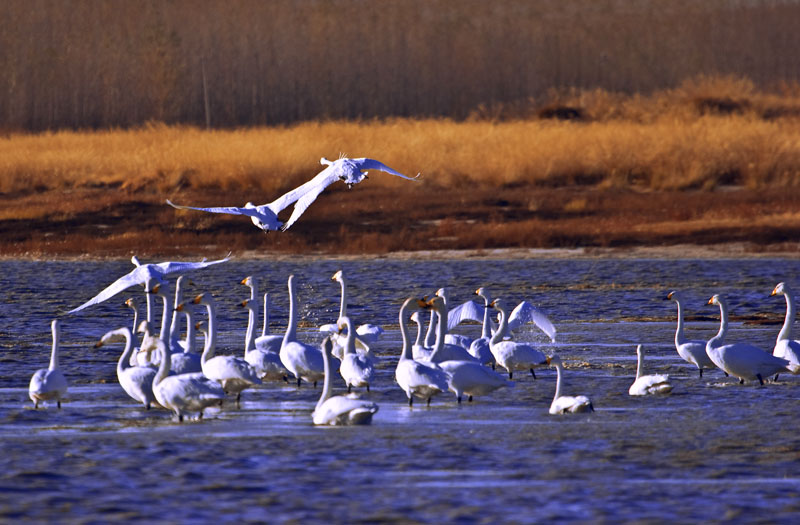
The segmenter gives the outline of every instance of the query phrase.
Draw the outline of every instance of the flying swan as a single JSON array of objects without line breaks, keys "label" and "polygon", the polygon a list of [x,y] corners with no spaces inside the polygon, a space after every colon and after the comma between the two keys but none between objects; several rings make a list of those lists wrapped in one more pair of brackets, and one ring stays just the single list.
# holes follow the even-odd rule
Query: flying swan
[{"label": "flying swan", "polygon": [[[294,224],[305,211],[327,187],[338,180],[342,180],[349,188],[367,178],[367,174],[362,170],[379,170],[409,180],[416,180],[420,175],[409,177],[398,172],[376,160],[367,158],[352,158],[342,157],[334,161],[330,161],[324,157],[319,162],[327,167],[313,178],[300,186],[286,193],[270,203],[261,205],[255,205],[251,202],[246,203],[243,207],[211,207],[207,208],[177,205],[168,200],[165,202],[176,209],[188,209],[206,212],[249,216],[254,225],[265,232],[281,230],[286,231]],[[285,224],[278,220],[278,213],[295,203],[291,216]]]}]

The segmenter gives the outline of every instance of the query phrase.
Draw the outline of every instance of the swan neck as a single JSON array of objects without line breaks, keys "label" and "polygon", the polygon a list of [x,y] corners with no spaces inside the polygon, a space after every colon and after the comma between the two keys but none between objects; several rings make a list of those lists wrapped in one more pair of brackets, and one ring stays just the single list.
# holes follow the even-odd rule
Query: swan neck
[{"label": "swan neck", "polygon": [[204,349],[201,360],[204,363],[211,359],[214,355],[216,343],[215,309],[214,302],[209,299],[209,300],[206,304],[208,315],[207,335]]},{"label": "swan neck", "polygon": [[505,334],[508,326],[506,313],[503,308],[498,308],[500,316],[500,322],[498,328],[490,341],[490,345],[494,345],[502,341]]},{"label": "swan neck", "polygon": [[186,338],[185,353],[194,353],[195,347],[195,337],[194,316],[190,311],[186,310],[184,313],[186,320],[187,325]]},{"label": "swan neck", "polygon": [[400,360],[412,359],[410,338],[407,325],[406,326],[405,317],[412,299],[408,299],[401,307],[399,315],[399,323],[402,339],[402,350]]},{"label": "swan neck", "polygon": [[487,339],[491,338],[491,331],[489,315],[489,300],[486,298],[484,298],[484,313],[483,320],[481,337]]},{"label": "swan neck", "polygon": [[435,341],[435,326],[436,328],[435,320],[436,322],[435,316],[435,312],[431,310],[429,323],[425,338],[425,346],[429,348],[433,346]]},{"label": "swan neck", "polygon": [[248,324],[246,332],[245,347],[245,352],[244,350],[245,358],[249,351],[253,349],[255,336],[256,314],[255,310],[251,308],[248,308]]},{"label": "swan neck", "polygon": [[727,332],[728,324],[728,314],[726,305],[722,302],[719,303],[720,313],[720,328],[717,334],[707,342],[707,346],[712,348],[721,345]]},{"label": "swan neck", "polygon": [[417,346],[421,346],[422,342],[422,325],[421,321],[417,318],[416,324],[418,329],[417,332],[417,336],[414,345]]},{"label": "swan neck", "polygon": [[157,345],[157,351],[160,357],[160,362],[158,370],[153,380],[153,385],[154,387],[159,384],[162,380],[168,376],[170,371],[171,359],[166,347],[162,342]]},{"label": "swan neck", "polygon": [[52,337],[52,341],[51,356],[49,366],[49,370],[56,370],[59,366],[59,354],[60,332],[60,326],[58,322],[53,322],[51,326]]},{"label": "swan neck", "polygon": [[436,341],[431,356],[431,362],[441,352],[444,347],[444,341],[447,330],[446,323],[446,309],[436,310],[437,318],[437,330]]},{"label": "swan neck", "polygon": [[283,343],[284,345],[288,343],[296,340],[297,310],[295,292],[293,279],[291,277],[288,282],[289,301],[290,301],[289,319],[286,332],[284,336]]},{"label": "swan neck", "polygon": [[344,321],[348,331],[346,341],[346,345],[344,351],[344,355],[351,354],[356,354],[356,348],[355,344],[356,338],[356,331],[352,325],[351,319],[344,317]]},{"label": "swan neck", "polygon": [[339,281],[341,288],[341,296],[340,305],[339,318],[345,317],[347,314],[347,300],[348,300],[346,288],[345,279],[342,274],[339,279]]},{"label": "swan neck", "polygon": [[170,341],[174,341],[177,340],[179,333],[179,312],[177,309],[180,304],[182,299],[183,277],[179,277],[176,283],[175,295],[169,332]]},{"label": "swan neck", "polygon": [[116,331],[122,334],[126,340],[125,346],[122,354],[117,364],[117,372],[118,374],[131,367],[130,362],[130,358],[133,348],[133,340],[132,333],[126,328]]},{"label": "swan neck", "polygon": [[682,306],[681,302],[678,300],[676,300],[677,308],[677,325],[675,337],[675,342],[676,346],[680,346],[685,342],[684,325],[684,318]]},{"label": "swan neck", "polygon": [[792,327],[795,316],[795,311],[794,302],[791,295],[788,291],[784,293],[787,307],[785,320],[781,330],[777,338],[778,341],[783,340],[791,340],[792,336]]},{"label": "swan neck", "polygon": [[637,351],[637,365],[636,378],[637,380],[642,376],[643,372],[643,352],[641,351]]},{"label": "swan neck", "polygon": [[138,313],[138,309],[134,304],[132,308],[133,308],[134,316],[133,323],[132,332],[135,333],[138,327],[138,319],[139,315]]},{"label": "swan neck", "polygon": [[331,379],[330,352],[331,352],[329,344],[323,344],[322,354],[324,369],[324,378],[322,392],[320,398],[317,403],[315,408],[318,409],[331,395]]},{"label": "swan neck", "polygon": [[151,293],[152,289],[150,280],[147,280],[145,287],[146,319],[149,325],[153,327],[153,317],[152,319],[153,311],[153,294]]},{"label": "swan neck", "polygon": [[160,330],[159,335],[160,340],[166,343],[168,342],[167,337],[167,330],[169,326],[169,299],[166,295],[162,295],[163,307],[162,317]]},{"label": "swan neck", "polygon": [[556,364],[557,378],[556,387],[554,395],[553,402],[560,398],[562,394],[562,387],[563,365],[560,363]]},{"label": "swan neck", "polygon": [[262,336],[266,336],[268,334],[269,324],[269,294],[265,292],[264,297],[264,302],[263,309],[264,307],[263,315]]}]

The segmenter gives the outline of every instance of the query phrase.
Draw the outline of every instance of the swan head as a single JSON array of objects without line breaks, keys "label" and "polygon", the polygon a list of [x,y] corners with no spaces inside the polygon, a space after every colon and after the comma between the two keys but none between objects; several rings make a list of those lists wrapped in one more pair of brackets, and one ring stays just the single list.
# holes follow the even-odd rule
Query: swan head
[{"label": "swan head", "polygon": [[714,305],[722,307],[723,305],[726,306],[728,305],[722,296],[718,294],[716,294],[710,298],[707,303],[709,305]]},{"label": "swan head", "polygon": [[321,157],[320,162],[321,165],[330,165],[333,163],[325,157]]},{"label": "swan head", "polygon": [[420,307],[424,309],[429,310],[433,309],[442,314],[446,309],[445,301],[443,297],[437,295],[426,301],[420,301]]},{"label": "swan head", "polygon": [[174,310],[180,312],[184,311],[185,307],[185,303],[181,303],[175,307]]},{"label": "swan head", "polygon": [[351,323],[349,317],[345,316],[339,318],[337,322],[338,332],[339,334],[343,333],[347,328],[348,330]]},{"label": "swan head", "polygon": [[201,332],[207,335],[208,333],[208,325],[206,321],[200,321],[195,324],[195,326],[196,330]]},{"label": "swan head", "polygon": [[192,300],[193,304],[206,304],[208,297],[207,298],[207,293],[203,293],[198,295]]},{"label": "swan head", "polygon": [[770,296],[774,296],[782,294],[784,294],[787,292],[788,288],[784,282],[782,282],[777,284],[771,293]]},{"label": "swan head", "polygon": [[642,356],[643,354],[643,348],[641,344],[638,344],[636,349],[637,355],[638,356]]},{"label": "swan head", "polygon": [[142,320],[137,328],[137,333],[148,333],[150,330],[149,324],[147,320]]},{"label": "swan head", "polygon": [[413,321],[417,323],[418,323],[422,320],[420,320],[419,311],[414,311],[416,312],[413,312],[410,318]]},{"label": "swan head", "polygon": [[243,300],[240,304],[241,307],[246,308],[251,311],[254,311],[256,307],[252,299]]},{"label": "swan head", "polygon": [[546,364],[550,366],[558,367],[563,365],[561,358],[556,354],[555,354],[551,356],[547,356],[545,359]]},{"label": "swan head", "polygon": [[499,311],[505,311],[505,301],[499,298],[497,298],[492,301],[489,305],[489,306],[498,310]]},{"label": "swan head", "polygon": [[668,300],[678,301],[679,298],[677,293],[676,291],[673,291],[669,292],[665,299]]},{"label": "swan head", "polygon": [[123,304],[123,306],[125,306],[129,308],[136,309],[136,303],[134,299],[135,298],[128,298]]},{"label": "swan head", "polygon": [[242,281],[241,279],[240,284],[248,286],[253,286],[254,284],[254,277],[252,276],[247,276]]},{"label": "swan head", "polygon": [[336,281],[341,282],[341,280],[343,277],[343,275],[342,270],[338,270],[331,278],[332,281]]}]

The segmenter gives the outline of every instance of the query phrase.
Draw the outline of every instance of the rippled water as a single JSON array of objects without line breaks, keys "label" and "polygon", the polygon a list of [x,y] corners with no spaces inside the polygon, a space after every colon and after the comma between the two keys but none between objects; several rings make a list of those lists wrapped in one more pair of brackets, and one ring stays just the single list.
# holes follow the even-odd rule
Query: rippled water
[{"label": "rippled water", "polygon": [[[619,260],[611,259],[400,261],[376,259],[367,261],[231,262],[194,273],[192,292],[211,291],[219,302],[222,346],[241,353],[247,316],[237,305],[250,291],[237,283],[250,273],[259,277],[261,291],[273,291],[272,330],[284,328],[287,316],[286,279],[291,272],[297,276],[306,341],[320,341],[314,326],[336,320],[339,286],[329,278],[340,267],[349,276],[350,314],[357,322],[377,322],[389,328],[377,349],[382,358],[370,397],[381,405],[370,428],[314,428],[309,417],[320,391],[274,383],[244,392],[242,408],[210,409],[204,421],[179,423],[164,410],[143,411],[116,385],[115,366],[121,344],[95,350],[92,345],[108,330],[130,324],[129,311],[120,305],[135,289],[77,315],[63,317],[61,365],[70,383],[69,397],[59,412],[53,405],[34,412],[26,392],[31,374],[49,361],[51,319],[82,303],[132,267],[129,262],[0,262],[3,296],[0,312],[0,521],[212,520],[285,522],[299,520],[449,522],[618,521],[796,521],[800,515],[800,425],[798,421],[800,378],[788,376],[767,386],[741,385],[713,370],[701,378],[673,350],[675,304],[662,299],[670,289],[681,289],[689,312],[689,336],[708,339],[718,328],[718,309],[704,304],[714,292],[727,295],[735,317],[767,313],[779,323],[785,311],[784,299],[767,296],[779,280],[795,284],[800,262],[791,260]],[[431,408],[409,406],[392,376],[400,348],[397,313],[404,297],[427,294],[447,285],[453,303],[471,299],[472,290],[484,285],[513,304],[527,298],[547,312],[560,331],[554,346],[534,331],[526,336],[562,356],[567,366],[566,393],[590,395],[596,408],[595,414],[558,417],[547,414],[556,379],[553,370],[537,370],[537,379],[520,375],[515,386],[458,407],[452,394],[435,397]],[[626,394],[635,372],[635,343],[645,344],[649,372],[669,373],[676,387],[671,397],[636,399]],[[732,322],[730,339],[747,340],[770,350],[780,325]],[[459,332],[477,335],[478,325],[466,325]]]}]

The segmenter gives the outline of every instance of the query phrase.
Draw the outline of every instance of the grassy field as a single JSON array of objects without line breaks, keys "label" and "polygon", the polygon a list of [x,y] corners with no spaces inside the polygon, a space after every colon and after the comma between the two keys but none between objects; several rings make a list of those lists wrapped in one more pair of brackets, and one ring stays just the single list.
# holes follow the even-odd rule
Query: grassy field
[{"label": "grassy field", "polygon": [[[81,132],[10,133],[0,139],[0,228],[3,254],[42,253],[116,255],[132,253],[175,254],[235,250],[265,250],[277,252],[380,253],[403,250],[514,247],[626,246],[681,243],[750,242],[760,246],[800,241],[800,91],[788,85],[780,92],[762,92],[745,80],[727,77],[696,79],[649,96],[627,96],[600,90],[558,92],[546,106],[482,108],[468,119],[404,119],[312,122],[283,127],[214,130],[153,124],[134,129]],[[413,183],[378,172],[350,191],[338,183],[329,188],[289,232],[263,235],[244,218],[175,210],[163,204],[165,199],[193,205],[242,205],[245,201],[267,202],[320,172],[319,157],[335,158],[340,154],[373,157],[406,174],[422,173],[421,182]],[[554,112],[571,119],[549,118]]]}]

